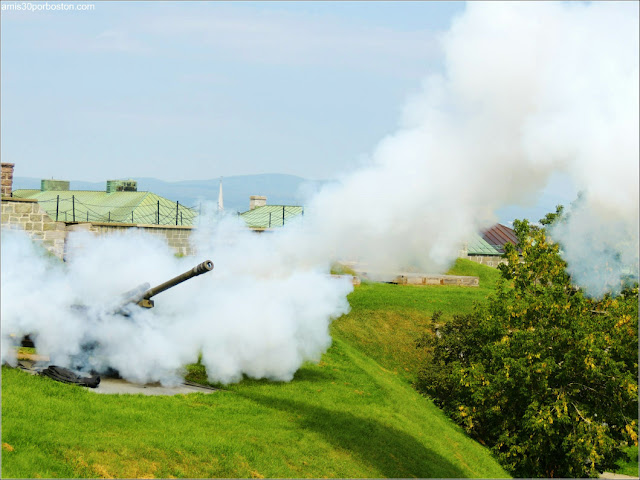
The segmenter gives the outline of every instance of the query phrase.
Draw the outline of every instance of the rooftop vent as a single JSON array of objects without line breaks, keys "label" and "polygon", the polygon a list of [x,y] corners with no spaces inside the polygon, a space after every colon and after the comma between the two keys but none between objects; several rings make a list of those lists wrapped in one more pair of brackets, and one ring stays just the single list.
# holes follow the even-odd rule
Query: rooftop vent
[{"label": "rooftop vent", "polygon": [[68,181],[50,179],[52,180],[43,179],[41,182],[41,191],[69,191],[70,187],[70,182]]},{"label": "rooftop vent", "polygon": [[133,180],[107,180],[106,191],[107,193],[120,192],[137,192],[137,182]]}]

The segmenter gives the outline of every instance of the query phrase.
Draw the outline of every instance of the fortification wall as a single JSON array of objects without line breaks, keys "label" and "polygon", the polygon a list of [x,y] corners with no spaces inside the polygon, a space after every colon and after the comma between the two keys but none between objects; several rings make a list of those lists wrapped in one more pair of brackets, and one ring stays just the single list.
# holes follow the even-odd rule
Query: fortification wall
[{"label": "fortification wall", "polygon": [[[120,232],[132,228],[138,228],[149,234],[159,236],[165,239],[170,247],[178,254],[185,255],[191,255],[195,254],[188,240],[195,227],[139,224],[84,222],[54,222],[34,199],[24,199],[13,197],[2,197],[2,228],[12,228],[24,230],[30,237],[59,258],[64,258],[67,234],[73,231],[88,231],[98,235],[108,235]],[[494,268],[507,261],[500,256],[478,255],[469,255],[465,244],[458,252],[460,258],[464,258]],[[260,232],[260,228],[253,231]]]},{"label": "fortification wall", "polygon": [[2,198],[1,213],[1,224],[3,229],[7,228],[23,230],[35,241],[55,255],[62,258],[64,254],[66,235],[66,226],[64,222],[56,222],[51,219],[35,200],[30,199]]},{"label": "fortification wall", "polygon": [[186,255],[191,255],[195,253],[189,243],[189,239],[194,227],[138,224],[112,223],[90,222],[84,222],[76,224],[69,224],[68,231],[89,231],[97,235],[102,236],[110,235],[125,231],[131,228],[136,228],[142,230],[147,234],[159,236],[166,240],[168,244],[177,254]]},{"label": "fortification wall", "polygon": [[146,225],[115,223],[101,223],[83,222],[77,223],[53,221],[34,199],[21,199],[13,197],[3,197],[1,208],[1,228],[24,230],[32,239],[59,258],[64,258],[68,233],[75,231],[88,231],[98,235],[111,235],[132,228],[138,228],[149,234],[161,236],[176,253],[189,256],[194,253],[188,241],[194,227]]}]

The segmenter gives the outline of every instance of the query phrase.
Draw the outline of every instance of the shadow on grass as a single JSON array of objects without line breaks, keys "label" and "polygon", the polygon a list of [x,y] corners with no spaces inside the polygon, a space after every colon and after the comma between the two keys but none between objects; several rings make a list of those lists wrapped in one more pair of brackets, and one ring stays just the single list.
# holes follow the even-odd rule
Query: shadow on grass
[{"label": "shadow on grass", "polygon": [[301,402],[270,397],[253,393],[242,392],[238,394],[268,408],[273,408],[296,415],[301,428],[315,431],[325,437],[327,441],[341,449],[347,450],[360,459],[363,464],[371,465],[381,477],[396,478],[416,477],[459,478],[469,477],[473,473],[463,470],[439,454],[431,450],[407,433],[370,418],[359,417],[346,412],[337,411]]},{"label": "shadow on grass", "polygon": [[321,370],[315,369],[306,368],[302,368],[297,371],[294,376],[294,381],[298,383],[305,382],[309,382],[313,383],[320,382],[326,383],[337,378],[337,376],[329,372]]}]

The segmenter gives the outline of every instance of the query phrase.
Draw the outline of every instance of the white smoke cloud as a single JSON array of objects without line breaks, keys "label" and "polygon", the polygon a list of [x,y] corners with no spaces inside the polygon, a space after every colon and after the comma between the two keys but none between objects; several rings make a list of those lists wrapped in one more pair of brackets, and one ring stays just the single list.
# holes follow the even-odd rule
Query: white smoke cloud
[{"label": "white smoke cloud", "polygon": [[619,293],[622,288],[638,280],[638,220],[631,218],[626,218],[627,212],[610,209],[600,204],[593,204],[593,199],[581,198],[572,204],[566,219],[553,225],[551,231],[552,238],[560,243],[562,250],[562,256],[568,263],[568,271],[571,275],[574,283],[583,287],[588,295],[600,298],[607,293]]},{"label": "white smoke cloud", "polygon": [[[585,195],[566,223],[554,230],[577,281],[596,295],[615,285],[621,273],[638,274],[638,3],[599,2],[588,4],[500,2],[486,3],[472,2],[441,39],[446,58],[446,72],[425,78],[423,91],[407,102],[399,130],[381,141],[364,167],[320,191],[309,201],[303,218],[276,233],[258,235],[247,231],[235,218],[205,219],[192,238],[200,261],[210,257],[216,269],[160,295],[153,310],[139,310],[130,318],[110,314],[119,295],[143,282],[158,284],[192,267],[193,259],[177,259],[163,242],[138,232],[103,238],[72,234],[68,264],[51,266],[21,234],[2,231],[2,358],[9,361],[8,334],[35,333],[37,348],[61,365],[72,365],[83,344],[99,342],[89,359],[97,367],[112,366],[129,380],[176,382],[184,364],[195,361],[199,352],[212,380],[231,382],[246,376],[288,380],[305,360],[317,360],[330,344],[329,322],[349,309],[346,296],[352,289],[349,281],[329,278],[329,266],[333,260],[357,260],[377,272],[391,272],[409,265],[429,271],[445,270],[470,234],[495,221],[494,211],[503,206],[531,200],[555,172],[566,172]],[[71,308],[75,304],[87,305],[86,311]]]},{"label": "white smoke cloud", "polygon": [[50,355],[52,362],[58,365],[103,371],[108,367],[115,369],[126,379],[140,383],[160,381],[166,384],[176,383],[184,374],[183,365],[197,361],[199,353],[211,380],[225,383],[240,380],[242,375],[288,381],[304,361],[317,361],[331,343],[328,328],[332,319],[348,311],[346,296],[353,288],[349,279],[335,279],[328,275],[328,264],[287,269],[286,252],[277,248],[277,235],[261,237],[240,227],[238,220],[232,218],[199,232],[200,239],[206,239],[205,230],[214,237],[198,246],[199,256],[219,259],[213,271],[199,276],[157,296],[155,309],[146,310],[135,306],[130,317],[114,314],[124,293],[145,282],[159,284],[193,267],[194,258],[176,258],[168,246],[158,238],[135,230],[105,238],[77,232],[70,234],[68,262],[58,266],[36,248],[25,234],[15,231],[2,231],[2,361],[15,362],[9,344],[10,336],[31,333],[39,353]]},{"label": "white smoke cloud", "polygon": [[67,309],[74,296],[73,290],[66,284],[57,280],[64,275],[59,262],[45,255],[23,232],[2,230],[1,243],[2,249],[0,287],[1,294],[2,360],[15,365],[15,358],[10,347],[11,341],[10,334],[19,339],[28,334],[40,337],[46,342],[59,345],[58,353],[62,356],[77,352],[80,331],[75,318]]},{"label": "white smoke cloud", "polygon": [[[319,194],[307,209],[319,236],[332,245],[340,245],[340,253],[383,271],[392,271],[412,263],[428,271],[445,269],[456,256],[460,245],[472,233],[495,222],[495,210],[506,205],[530,203],[556,172],[568,174],[585,198],[585,215],[573,215],[567,229],[590,232],[590,236],[556,233],[571,260],[587,273],[602,261],[602,245],[626,247],[621,261],[637,275],[638,225],[638,91],[638,3],[471,2],[442,39],[447,71],[425,78],[422,92],[406,104],[400,130],[381,141],[370,158],[370,166],[342,179],[342,188],[333,187]],[[585,275],[576,275],[577,282],[586,282]]]}]

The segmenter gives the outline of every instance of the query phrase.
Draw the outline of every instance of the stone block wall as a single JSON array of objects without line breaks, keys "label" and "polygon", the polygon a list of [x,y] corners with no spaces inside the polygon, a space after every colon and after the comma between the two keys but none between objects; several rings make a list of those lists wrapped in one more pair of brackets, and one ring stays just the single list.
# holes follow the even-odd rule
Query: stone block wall
[{"label": "stone block wall", "polygon": [[109,235],[132,228],[139,228],[146,233],[161,236],[176,253],[184,255],[191,255],[195,253],[189,244],[189,237],[194,227],[145,225],[114,223],[76,223],[56,222],[50,218],[34,199],[25,199],[2,197],[2,203],[1,220],[2,228],[17,229],[25,231],[30,237],[59,258],[65,258],[67,234],[74,231],[88,231],[98,235]]},{"label": "stone block wall", "polygon": [[458,258],[470,260],[480,264],[495,268],[500,264],[507,263],[507,260],[503,258],[499,255],[470,255],[468,251],[468,244],[464,243],[458,251]]},{"label": "stone block wall", "polygon": [[507,263],[506,259],[496,255],[468,255],[464,257],[461,257],[486,266],[497,268],[497,266],[503,263]]},{"label": "stone block wall", "polygon": [[55,255],[62,258],[64,253],[66,238],[66,224],[63,222],[56,222],[51,219],[35,200],[30,199],[2,198],[1,220],[2,228],[7,228],[23,230],[35,241]]},{"label": "stone block wall", "polygon": [[394,283],[400,285],[452,285],[476,287],[479,286],[479,278],[474,276],[439,275],[435,274],[409,274],[405,275],[399,275],[389,283]]},{"label": "stone block wall", "polygon": [[189,239],[194,227],[177,226],[139,225],[116,223],[96,223],[80,224],[78,225],[88,225],[89,231],[102,236],[117,233],[132,228],[137,228],[148,234],[159,236],[165,239],[170,247],[178,254],[185,255],[191,255],[195,253],[189,243]]}]

